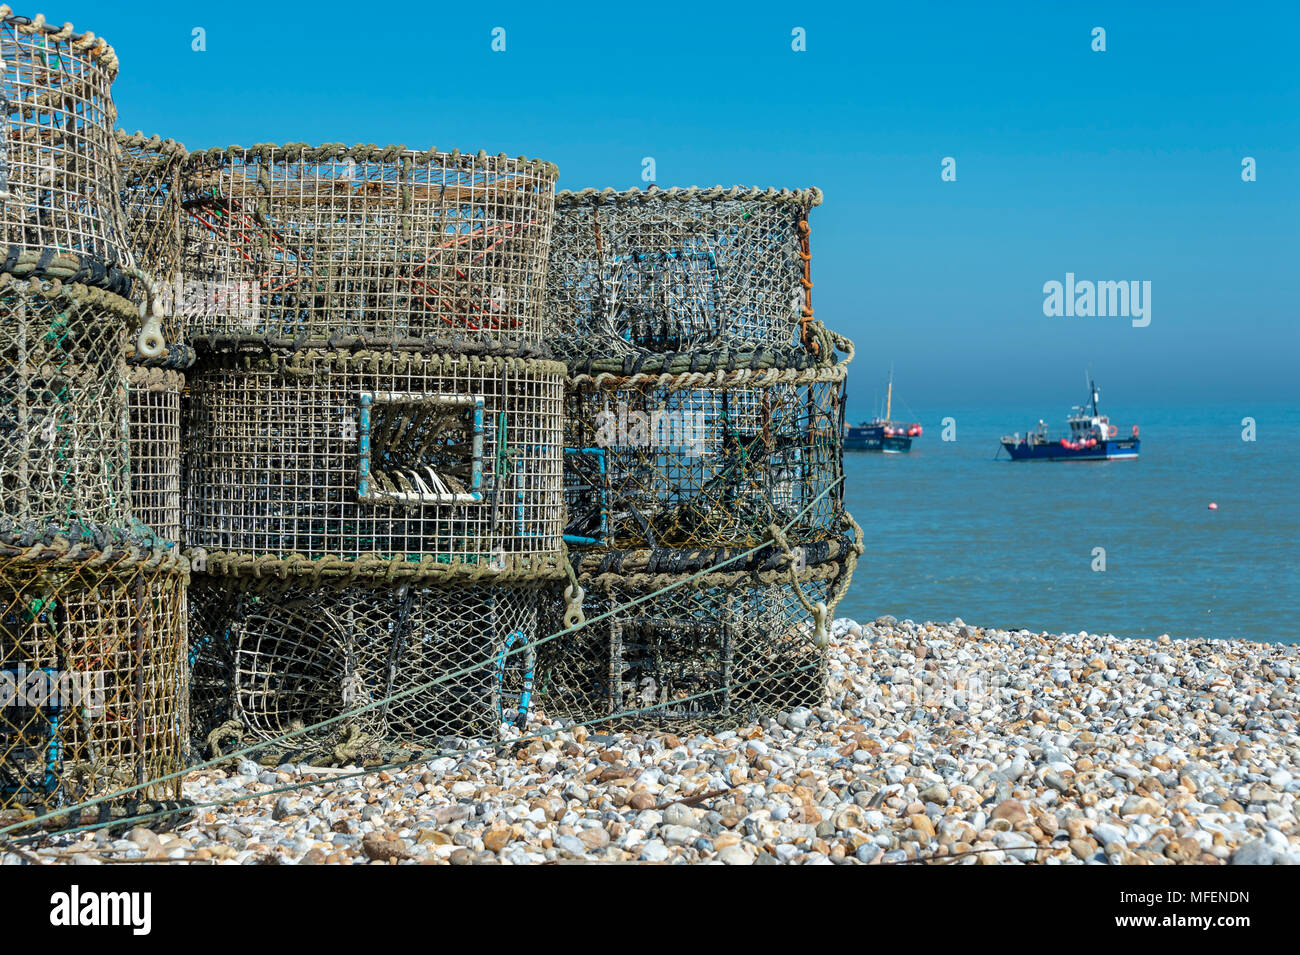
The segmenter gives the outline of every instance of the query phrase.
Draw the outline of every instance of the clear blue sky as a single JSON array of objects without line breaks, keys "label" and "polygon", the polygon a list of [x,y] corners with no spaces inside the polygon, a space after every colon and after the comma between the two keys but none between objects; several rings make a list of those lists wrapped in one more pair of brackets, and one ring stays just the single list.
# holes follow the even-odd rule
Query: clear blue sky
[{"label": "clear blue sky", "polygon": [[[927,419],[948,407],[990,402],[1057,419],[1081,395],[1083,367],[1090,364],[1109,398],[1129,409],[1162,402],[1296,402],[1300,394],[1300,4],[1077,3],[817,5],[748,3],[728,9],[701,3],[458,5],[319,3],[209,4],[190,12],[169,4],[94,1],[45,11],[107,37],[123,61],[116,92],[121,125],[176,138],[192,148],[250,142],[376,142],[527,154],[556,162],[564,188],[640,185],[641,158],[655,157],[659,185],[726,184],[822,187],[827,200],[812,216],[816,313],[857,340],[858,358],[850,382],[854,416],[865,413],[894,361],[899,391]],[[1152,282],[1152,322],[1144,329],[1115,318],[1046,318],[1042,285],[1069,272],[1091,279]],[[957,159],[957,182],[939,179],[944,156]],[[491,30],[505,27],[507,52],[491,52]],[[1258,181],[1240,179],[1245,155],[1257,159]],[[806,29],[807,52],[791,51],[791,30]],[[1106,53],[1090,49],[1095,26],[1106,28]],[[206,30],[206,52],[191,51],[194,27]]]}]

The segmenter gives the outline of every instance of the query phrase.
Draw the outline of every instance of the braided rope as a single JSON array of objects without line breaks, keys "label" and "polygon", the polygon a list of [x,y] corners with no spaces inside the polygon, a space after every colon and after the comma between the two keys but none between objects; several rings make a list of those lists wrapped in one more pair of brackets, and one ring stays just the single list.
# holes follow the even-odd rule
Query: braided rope
[{"label": "braided rope", "polygon": [[102,38],[96,36],[93,32],[75,33],[72,24],[67,21],[59,27],[47,22],[44,14],[37,14],[34,18],[16,17],[8,4],[0,4],[0,21],[12,26],[20,33],[33,35],[38,33],[57,43],[68,43],[72,49],[106,70],[111,80],[117,76],[119,61],[113,48]]},{"label": "braided rope", "polygon": [[467,169],[493,169],[512,164],[552,182],[558,178],[558,168],[554,163],[522,156],[510,158],[506,153],[489,154],[485,151],[465,152],[455,149],[448,152],[432,147],[422,150],[409,149],[403,145],[358,144],[350,146],[340,143],[313,145],[302,143],[271,144],[263,143],[246,147],[235,145],[190,151],[187,155],[193,164],[202,164],[245,158],[262,162],[307,162],[311,163],[339,161],[395,163],[407,160],[417,166],[446,162]]},{"label": "braided rope", "polygon": [[815,206],[823,202],[823,193],[816,187],[796,190],[737,186],[727,187],[716,185],[712,187],[671,187],[667,189],[652,185],[644,191],[635,187],[625,190],[586,188],[574,191],[568,190],[559,191],[556,195],[557,204],[575,205],[590,203],[647,203],[656,201],[701,202],[742,201]]},{"label": "braided rope", "polygon": [[108,317],[116,319],[126,324],[139,321],[138,311],[128,300],[108,289],[87,285],[74,278],[64,278],[54,274],[46,267],[43,278],[34,274],[35,269],[24,272],[21,267],[12,268],[2,267],[0,271],[0,292],[11,290],[23,294],[39,297],[51,302],[63,297],[75,303],[91,305],[108,313]]},{"label": "braided rope", "polygon": [[558,554],[499,554],[481,561],[453,560],[427,555],[414,559],[405,556],[385,557],[364,555],[355,559],[345,559],[330,555],[313,557],[299,553],[283,555],[214,551],[192,548],[188,553],[192,566],[210,576],[249,579],[260,582],[263,589],[287,582],[301,583],[305,586],[369,584],[489,583],[500,584],[558,580],[564,577],[563,558]]},{"label": "braided rope", "polygon": [[370,348],[347,350],[314,347],[290,352],[243,349],[212,354],[204,366],[204,370],[216,368],[251,370],[264,368],[286,376],[314,377],[357,371],[385,375],[401,375],[417,370],[433,375],[445,375],[460,372],[480,377],[507,372],[523,374],[561,376],[566,374],[566,366],[555,360],[515,355],[492,355],[395,351],[383,351]]},{"label": "braided rope", "polygon": [[40,541],[24,546],[0,536],[0,580],[12,575],[11,570],[24,565],[38,566],[50,570],[62,570],[88,567],[103,573],[123,574],[136,571],[161,572],[182,575],[187,583],[189,578],[189,561],[173,549],[132,545],[98,548],[59,536],[51,541]]}]

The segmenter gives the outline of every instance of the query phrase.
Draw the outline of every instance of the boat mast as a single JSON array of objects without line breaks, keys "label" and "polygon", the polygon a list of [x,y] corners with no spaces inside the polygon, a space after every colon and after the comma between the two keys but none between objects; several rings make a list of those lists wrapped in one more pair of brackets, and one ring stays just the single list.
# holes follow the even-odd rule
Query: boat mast
[{"label": "boat mast", "polygon": [[891,361],[891,368],[887,394],[887,406],[885,418],[886,422],[892,421],[892,385],[893,367]]}]

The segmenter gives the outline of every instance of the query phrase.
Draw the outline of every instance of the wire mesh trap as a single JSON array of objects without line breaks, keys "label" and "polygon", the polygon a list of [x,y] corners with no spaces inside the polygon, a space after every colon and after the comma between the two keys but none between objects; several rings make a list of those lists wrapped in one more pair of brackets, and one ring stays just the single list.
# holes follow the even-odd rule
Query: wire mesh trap
[{"label": "wire mesh trap", "polygon": [[717,187],[710,189],[590,190],[558,193],[548,279],[548,326],[557,337],[595,337],[614,351],[682,352],[708,344],[739,343],[783,345],[799,339],[800,327],[812,320],[807,221],[811,208],[822,201],[819,189],[783,191]]},{"label": "wire mesh trap", "polygon": [[134,264],[125,245],[123,217],[118,194],[113,131],[116,115],[109,90],[117,72],[117,56],[102,38],[46,23],[43,17],[15,17],[8,5],[0,5],[0,60],[4,65],[0,99],[0,232],[6,272],[79,281],[125,293],[130,283],[119,267]]},{"label": "wire mesh trap", "polygon": [[437,356],[407,352],[357,354],[305,350],[285,359],[275,356],[214,362],[193,373],[185,452],[187,544],[207,551],[209,572],[252,573],[254,567],[298,555],[308,574],[344,562],[350,575],[389,577],[404,565],[403,573],[442,571],[459,564],[492,576],[530,557],[559,555],[562,529],[562,366],[552,362],[514,357]]},{"label": "wire mesh trap", "polygon": [[[192,362],[193,352],[184,343],[185,332],[181,304],[181,198],[179,180],[182,164],[189,153],[177,142],[116,130],[115,135],[118,161],[121,172],[121,197],[127,238],[137,263],[148,269],[157,280],[157,307],[164,317],[161,327],[169,349],[166,357],[145,360],[141,363],[184,369]],[[141,283],[134,283],[131,298],[139,305],[145,302],[145,291]]]},{"label": "wire mesh trap", "polygon": [[151,529],[158,538],[173,543],[179,542],[181,531],[180,459],[181,453],[181,403],[185,376],[172,369],[132,367],[130,371],[127,398],[131,494],[134,518]]},{"label": "wire mesh trap", "polygon": [[[655,726],[730,727],[794,707],[824,705],[827,681],[826,649],[816,646],[814,614],[803,604],[788,573],[746,574],[713,574],[690,582],[685,575],[609,579],[607,590],[591,577],[581,578],[589,589],[584,611],[590,619],[614,610],[612,616],[538,646],[535,694],[540,715],[629,729]],[[798,586],[809,603],[823,602],[853,565],[851,559],[804,571]],[[543,619],[544,632],[561,631],[557,616]],[[675,583],[675,589],[657,592]]]},{"label": "wire mesh trap", "polygon": [[612,548],[686,548],[743,545],[765,540],[769,525],[790,526],[791,536],[814,539],[835,528],[843,503],[843,382],[834,367],[803,376],[810,383],[699,387],[694,376],[666,377],[667,383],[624,388],[578,385],[567,394],[565,461],[566,542],[572,545]]},{"label": "wire mesh trap", "polygon": [[56,280],[19,279],[0,272],[0,534],[44,534],[51,525],[65,532],[74,527],[128,528],[130,516],[129,457],[125,435],[126,409],[126,368],[123,356],[127,324],[136,314],[129,301],[102,290]]},{"label": "wire mesh trap", "polygon": [[[408,586],[331,588],[279,587],[256,590],[209,578],[192,592],[192,686],[196,743],[205,747],[228,735],[247,740],[267,740],[348,713],[346,719],[285,741],[285,747],[309,749],[349,735],[353,741],[433,743],[442,738],[493,738],[502,722],[524,727],[531,708],[531,685],[540,590],[534,587],[470,586],[456,588]],[[362,712],[349,712],[372,703],[380,704]]]},{"label": "wire mesh trap", "polygon": [[[0,557],[0,809],[51,810],[90,796],[105,795],[177,771],[188,732],[185,675],[185,569],[179,558],[156,553],[140,557],[122,553],[81,560],[51,551],[44,554]],[[152,785],[137,796],[178,798],[180,779]]]},{"label": "wire mesh trap", "polygon": [[554,214],[555,166],[536,160],[391,147],[292,144],[209,150],[190,154],[183,177],[185,304],[194,340],[260,341],[289,346],[340,344],[352,340],[401,344],[442,351],[498,350],[519,353],[541,342],[546,263]]}]

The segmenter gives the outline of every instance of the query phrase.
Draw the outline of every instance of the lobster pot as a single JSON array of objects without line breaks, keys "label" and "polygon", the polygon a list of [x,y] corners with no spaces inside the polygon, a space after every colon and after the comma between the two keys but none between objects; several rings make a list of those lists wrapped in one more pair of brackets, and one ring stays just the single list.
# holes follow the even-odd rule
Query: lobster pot
[{"label": "lobster pot", "polygon": [[494,737],[500,724],[527,725],[540,591],[535,587],[512,585],[349,587],[290,586],[254,590],[229,581],[209,580],[193,589],[191,661],[196,744],[229,736],[247,741],[272,739],[299,727],[310,730],[284,743],[298,748],[360,733],[372,742],[435,742],[442,737]]},{"label": "lobster pot", "polygon": [[[189,727],[185,671],[187,571],[178,557],[155,552],[143,559],[116,553],[82,553],[79,558],[47,549],[35,560],[29,552],[0,558],[0,806],[50,810],[89,797],[106,795],[179,770]],[[180,797],[179,777],[131,794],[137,797]]]},{"label": "lobster pot", "polygon": [[[137,262],[151,272],[157,280],[155,308],[163,315],[161,330],[170,350],[168,356],[143,363],[184,369],[193,359],[192,351],[183,345],[185,334],[181,304],[181,202],[179,180],[182,164],[188,154],[183,146],[173,141],[118,131],[114,133],[121,174],[121,197],[127,236]],[[131,298],[138,304],[145,304],[146,291],[141,283],[135,283]]]},{"label": "lobster pot", "polygon": [[764,383],[761,377],[743,378],[737,386],[700,387],[697,376],[642,376],[646,383],[623,385],[613,378],[607,388],[588,379],[572,388],[567,397],[565,464],[566,539],[571,545],[617,549],[714,547],[750,544],[766,539],[773,523],[799,538],[816,538],[837,528],[843,501],[843,369],[830,368],[808,372],[799,383]]},{"label": "lobster pot", "polygon": [[100,286],[124,294],[130,285],[120,268],[133,264],[125,241],[123,217],[118,194],[113,130],[116,114],[109,90],[119,67],[113,48],[92,33],[74,33],[70,25],[56,26],[37,18],[14,17],[6,4],[0,7],[0,59],[4,62],[0,108],[0,243],[5,255],[4,271],[20,275],[41,275]]},{"label": "lobster pot", "polygon": [[185,306],[189,312],[189,332],[195,343],[251,340],[296,347],[361,340],[449,351],[492,350],[525,351],[541,341],[546,261],[554,215],[555,166],[536,160],[386,147],[297,144],[209,150],[190,154],[183,177]]},{"label": "lobster pot", "polygon": [[181,524],[180,458],[181,452],[181,400],[185,376],[172,369],[131,367],[127,399],[131,494],[134,517],[150,528],[157,537],[173,543],[180,541]]},{"label": "lobster pot", "polygon": [[589,190],[558,193],[549,271],[547,306],[550,332],[560,338],[598,338],[611,349],[624,351],[681,352],[711,344],[736,343],[784,345],[797,339],[800,325],[812,319],[808,262],[808,218],[811,208],[822,201],[819,189],[785,191],[717,187],[622,192]]},{"label": "lobster pot", "polygon": [[356,354],[307,350],[290,356],[226,361],[193,373],[185,452],[187,543],[208,553],[208,570],[227,574],[266,573],[267,565],[292,559],[315,574],[344,564],[348,576],[375,574],[388,578],[421,562],[501,570],[541,556],[553,563],[562,543],[562,365],[524,358],[440,356],[403,352]]},{"label": "lobster pot", "polygon": [[[661,726],[731,727],[798,706],[816,707],[826,703],[827,653],[814,642],[814,618],[795,593],[798,586],[811,604],[826,600],[835,579],[850,565],[846,562],[806,570],[796,586],[789,574],[716,574],[692,581],[688,575],[583,577],[581,583],[589,591],[583,608],[591,624],[539,645],[535,687],[539,715],[626,728]],[[555,633],[563,628],[548,618],[545,629]]]},{"label": "lobster pot", "polygon": [[126,368],[123,356],[128,321],[136,314],[129,301],[102,290],[56,280],[21,279],[0,272],[0,539],[14,535],[30,541],[55,532],[74,536],[127,528],[130,514],[129,460],[126,438]]}]

